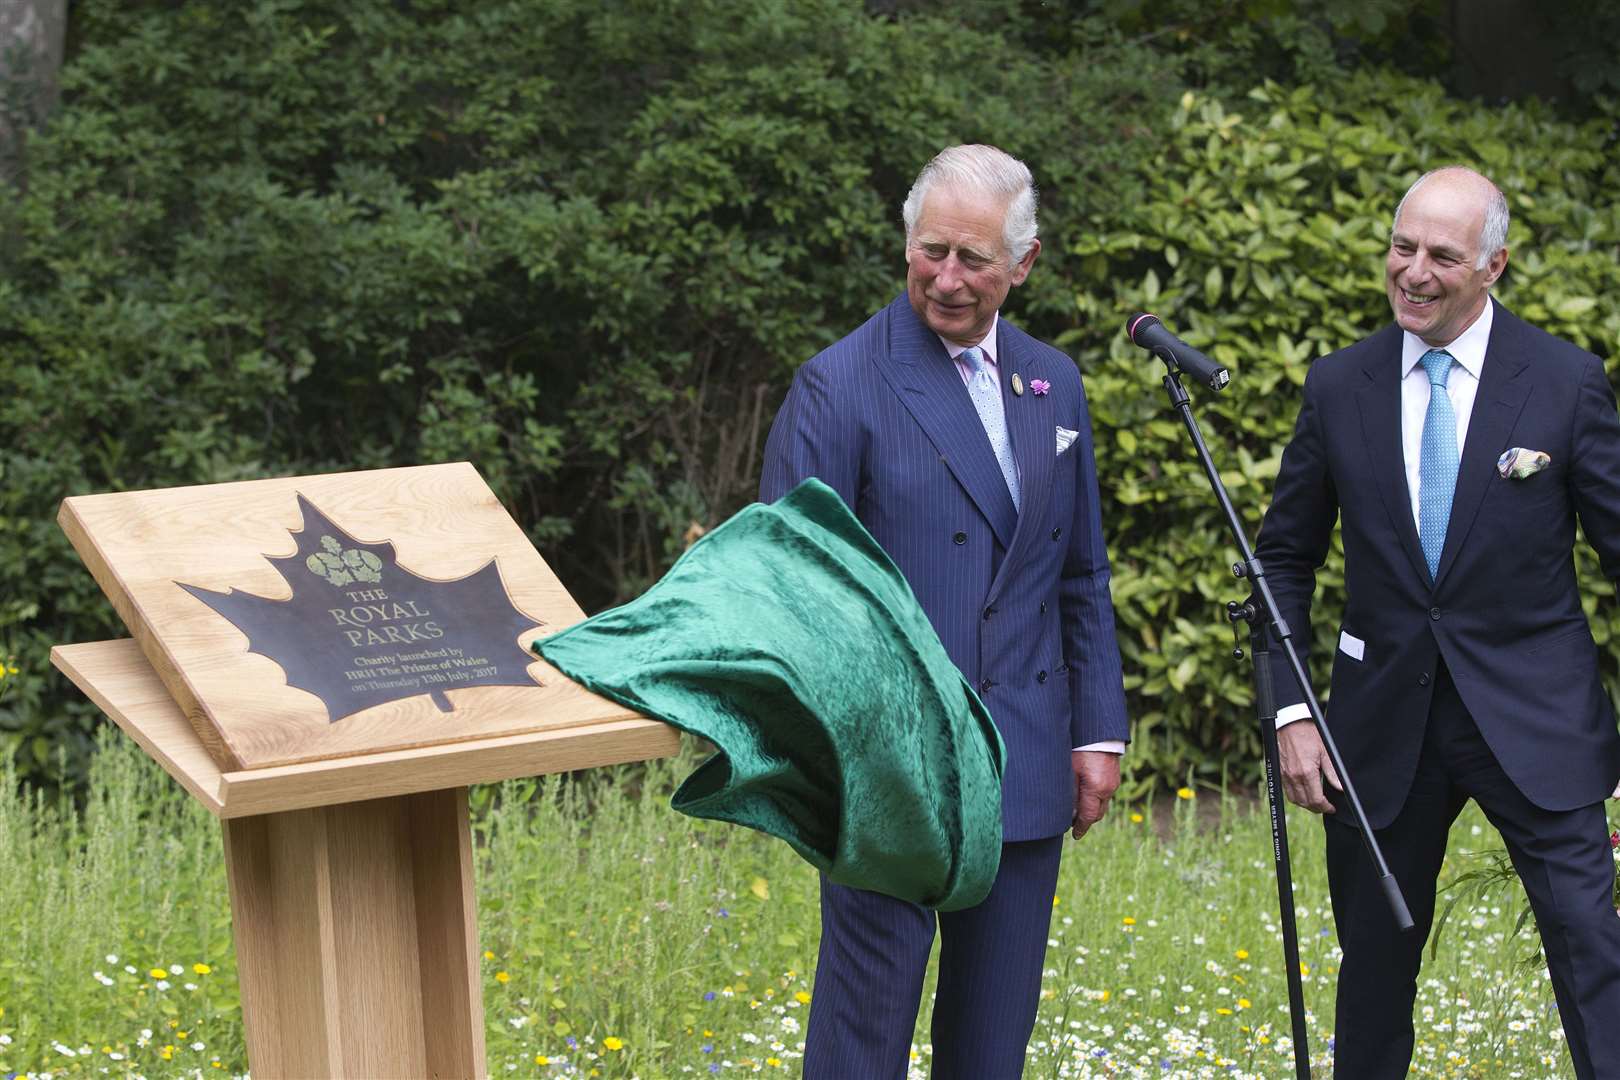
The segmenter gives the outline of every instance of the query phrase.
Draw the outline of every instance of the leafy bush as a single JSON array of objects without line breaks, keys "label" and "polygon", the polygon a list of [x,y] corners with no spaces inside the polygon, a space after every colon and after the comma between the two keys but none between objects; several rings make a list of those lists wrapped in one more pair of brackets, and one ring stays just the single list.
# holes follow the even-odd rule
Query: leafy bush
[{"label": "leafy bush", "polygon": [[[1192,390],[1195,411],[1252,541],[1266,506],[1310,361],[1388,324],[1381,262],[1395,205],[1407,186],[1428,168],[1451,162],[1473,163],[1501,184],[1513,213],[1510,265],[1497,295],[1521,317],[1606,356],[1613,376],[1620,337],[1620,210],[1611,123],[1566,124],[1536,105],[1490,108],[1447,100],[1435,84],[1370,70],[1337,82],[1289,88],[1267,83],[1237,101],[1186,93],[1158,127],[1163,152],[1145,171],[1143,200],[1055,222],[1063,251],[1079,265],[1072,277],[1078,324],[1059,338],[1079,359],[1088,379],[1115,573],[1114,593],[1136,732],[1131,758],[1140,773],[1163,776],[1187,769],[1213,781],[1236,760],[1252,775],[1260,752],[1249,665],[1234,664],[1222,604],[1249,591],[1227,571],[1237,554],[1180,420],[1156,385],[1163,369],[1124,338],[1121,328],[1131,310],[1152,309],[1177,333],[1233,370],[1233,384],[1220,396]],[[1614,593],[1584,545],[1577,556],[1586,604],[1611,687],[1620,664],[1620,609],[1597,601]],[[1316,656],[1330,658],[1342,597],[1342,552],[1335,539],[1313,620]],[[1315,672],[1318,689],[1326,689],[1326,662]]]},{"label": "leafy bush", "polygon": [[[1114,119],[1164,92],[1122,48],[1109,63],[1040,60],[995,34],[995,5],[985,5],[972,30],[938,18],[877,19],[845,0],[768,4],[489,0],[480,4],[214,0],[190,4],[87,5],[76,15],[82,48],[64,71],[64,108],[28,146],[28,189],[0,207],[0,359],[9,393],[0,403],[0,634],[24,662],[23,689],[0,719],[27,774],[49,776],[56,748],[81,768],[94,711],[44,669],[48,644],[121,632],[52,520],[63,495],[468,458],[474,462],[588,610],[639,592],[667,566],[694,525],[710,527],[753,497],[763,436],[792,367],[857,323],[900,287],[898,203],[912,174],[940,144],[991,137],[1036,160],[1045,147],[1104,145]],[[1054,172],[1100,198],[1124,148],[1076,157]]]},{"label": "leafy bush", "polygon": [[1300,62],[1319,82],[1181,99],[1180,63],[1231,81],[1243,48],[1272,47],[1234,24],[1231,50],[1178,49],[1176,33],[1136,34],[1134,1],[1103,3],[1100,16],[1044,13],[1012,0],[972,6],[903,3],[904,16],[872,16],[855,0],[754,4],[519,0],[309,1],[77,4],[62,109],[26,143],[26,186],[0,208],[0,646],[22,669],[0,711],[0,740],[16,745],[25,778],[79,779],[96,710],[46,669],[48,645],[123,633],[53,520],[63,495],[450,460],[474,462],[587,611],[641,592],[688,541],[753,498],[763,436],[794,367],[896,294],[903,275],[897,206],[917,168],[942,144],[991,140],[1030,161],[1043,188],[1044,255],[1008,313],[1037,335],[1067,344],[1091,381],[1142,779],[1254,765],[1246,670],[1232,664],[1218,603],[1239,590],[1223,573],[1231,551],[1149,368],[1118,332],[1127,311],[1147,306],[1238,370],[1235,388],[1200,409],[1240,506],[1257,523],[1306,364],[1384,320],[1376,260],[1396,194],[1423,166],[1448,158],[1477,160],[1508,187],[1518,219],[1505,298],[1530,319],[1605,352],[1615,337],[1615,177],[1600,124],[1574,125],[1533,106],[1494,109],[1448,101],[1434,83]]}]

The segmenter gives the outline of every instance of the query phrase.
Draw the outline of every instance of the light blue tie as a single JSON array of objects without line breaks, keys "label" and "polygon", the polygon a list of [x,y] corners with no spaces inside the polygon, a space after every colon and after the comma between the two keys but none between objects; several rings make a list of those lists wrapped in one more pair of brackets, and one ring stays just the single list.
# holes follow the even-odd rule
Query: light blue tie
[{"label": "light blue tie", "polygon": [[1430,380],[1430,395],[1422,432],[1419,474],[1419,531],[1421,545],[1432,577],[1437,574],[1452,504],[1459,464],[1456,417],[1445,386],[1454,359],[1446,350],[1434,349],[1424,353],[1421,362]]},{"label": "light blue tie", "polygon": [[1020,506],[1020,492],[1017,469],[1007,430],[1001,395],[994,375],[987,364],[983,350],[975,345],[959,355],[970,365],[972,374],[968,381],[969,392],[1007,484],[1015,510]]}]

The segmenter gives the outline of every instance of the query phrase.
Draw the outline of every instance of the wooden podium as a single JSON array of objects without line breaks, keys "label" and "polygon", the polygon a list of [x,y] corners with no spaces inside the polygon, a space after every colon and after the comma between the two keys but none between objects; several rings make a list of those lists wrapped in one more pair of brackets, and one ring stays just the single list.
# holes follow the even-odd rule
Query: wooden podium
[{"label": "wooden podium", "polygon": [[665,756],[679,748],[675,730],[594,696],[531,654],[529,644],[584,617],[469,463],[68,498],[58,518],[133,637],[56,647],[52,661],[222,824],[248,1054],[254,1077],[478,1077],[487,1076],[467,784]]}]

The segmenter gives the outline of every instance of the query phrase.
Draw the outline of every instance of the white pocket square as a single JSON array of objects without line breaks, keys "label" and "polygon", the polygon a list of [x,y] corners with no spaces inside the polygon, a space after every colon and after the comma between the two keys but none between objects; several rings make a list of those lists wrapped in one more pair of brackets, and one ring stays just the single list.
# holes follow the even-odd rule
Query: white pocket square
[{"label": "white pocket square", "polygon": [[1077,431],[1058,426],[1056,430],[1056,451],[1059,456],[1071,447],[1078,435]]}]

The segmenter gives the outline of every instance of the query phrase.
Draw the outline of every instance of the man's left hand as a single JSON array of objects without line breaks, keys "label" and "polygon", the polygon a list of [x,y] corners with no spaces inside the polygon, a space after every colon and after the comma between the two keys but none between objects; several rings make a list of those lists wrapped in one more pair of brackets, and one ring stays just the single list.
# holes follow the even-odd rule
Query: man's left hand
[{"label": "man's left hand", "polygon": [[1071,766],[1075,775],[1076,789],[1072,834],[1075,839],[1081,838],[1093,824],[1102,819],[1112,797],[1120,782],[1120,755],[1112,752],[1076,750],[1071,752]]}]

